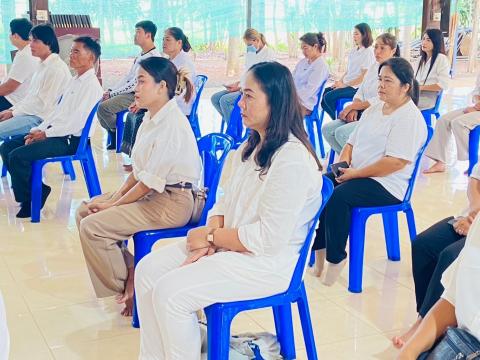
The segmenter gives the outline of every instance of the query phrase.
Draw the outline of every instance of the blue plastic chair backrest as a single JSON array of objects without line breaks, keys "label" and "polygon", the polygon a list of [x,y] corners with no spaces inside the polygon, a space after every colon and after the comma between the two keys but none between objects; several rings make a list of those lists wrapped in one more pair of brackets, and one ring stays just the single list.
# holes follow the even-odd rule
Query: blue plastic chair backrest
[{"label": "blue plastic chair backrest", "polygon": [[429,126],[427,126],[427,138],[424,144],[420,149],[417,155],[417,157],[415,162],[415,166],[411,176],[405,196],[403,202],[409,202],[413,193],[413,191],[420,164],[423,152],[430,141],[432,137],[433,133],[433,128]]},{"label": "blue plastic chair backrest", "polygon": [[194,84],[196,93],[194,102],[193,102],[191,110],[191,115],[193,115],[197,113],[197,111],[201,94],[202,93],[206,82],[207,82],[208,78],[206,75],[197,75]]},{"label": "blue plastic chair backrest", "polygon": [[242,141],[244,130],[243,124],[241,116],[241,112],[238,104],[241,98],[241,94],[235,102],[225,133],[233,138],[235,143],[238,143]]},{"label": "blue plastic chair backrest", "polygon": [[322,194],[322,203],[320,208],[315,216],[312,220],[310,224],[310,228],[305,241],[300,250],[299,254],[300,254],[287,292],[296,290],[301,285],[306,267],[307,263],[307,259],[312,243],[313,236],[317,227],[319,217],[325,206],[332,194],[334,188],[332,182],[327,177],[323,176],[323,184],[321,192]]},{"label": "blue plastic chair backrest", "polygon": [[85,123],[77,150],[76,154],[82,154],[86,151],[89,139],[90,131],[91,127],[97,111],[100,101],[98,101],[94,106],[91,111]]},{"label": "blue plastic chair backrest", "polygon": [[208,195],[205,205],[199,224],[203,224],[205,223],[208,212],[215,202],[217,189],[224,160],[234,143],[233,139],[228,135],[217,133],[213,133],[205,136],[198,140],[198,148],[202,159],[204,175],[204,187],[208,188]]},{"label": "blue plastic chair backrest", "polygon": [[324,89],[327,82],[328,78],[323,81],[323,82],[320,86],[317,92],[317,101],[312,111],[312,114],[318,114],[318,110],[320,105]]}]

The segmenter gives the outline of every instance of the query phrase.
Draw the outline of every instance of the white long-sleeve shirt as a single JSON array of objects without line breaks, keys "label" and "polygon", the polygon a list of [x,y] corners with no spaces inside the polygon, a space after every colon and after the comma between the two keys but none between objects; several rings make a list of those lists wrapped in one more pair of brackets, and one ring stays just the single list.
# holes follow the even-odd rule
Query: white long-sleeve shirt
[{"label": "white long-sleeve shirt", "polygon": [[[348,83],[356,79],[361,75],[362,71],[367,70],[371,65],[375,63],[375,58],[373,49],[371,46],[367,48],[362,46],[351,49],[348,55],[348,59],[346,71],[343,77],[343,82]],[[354,88],[358,88],[359,84],[352,86]]]},{"label": "white long-sleeve shirt", "polygon": [[253,153],[246,161],[242,161],[242,154],[245,144],[233,153],[230,159],[231,163],[229,167],[228,181],[221,181],[225,186],[223,193],[209,213],[209,217],[217,215],[224,215],[224,228],[237,228],[240,242],[255,256],[277,256],[281,254],[291,257],[294,264],[300,248],[304,242],[312,219],[320,207],[321,201],[322,175],[313,157],[302,143],[291,134],[288,142],[281,146],[274,155],[272,163],[266,174],[261,177]]},{"label": "white long-sleeve shirt", "polygon": [[[415,75],[416,80],[419,82],[419,85],[432,85],[436,84],[444,90],[448,89],[449,83],[449,79],[450,63],[446,55],[442,54],[438,54],[438,55],[429,74],[429,71],[432,58],[428,59],[420,68],[420,60],[418,60],[414,67]],[[426,109],[434,106],[438,95],[437,91],[420,91],[419,109]]]},{"label": "white long-sleeve shirt", "polygon": [[164,191],[165,186],[182,182],[188,182],[198,185],[202,167],[196,141],[189,122],[178,106],[175,99],[171,99],[168,103],[163,106],[160,111],[151,118],[150,113],[146,112],[137,134],[137,139],[132,150],[132,157],[133,174],[136,180],[140,181],[148,187],[160,193]]},{"label": "white long-sleeve shirt", "polygon": [[256,52],[247,52],[245,55],[245,67],[240,79],[240,87],[244,87],[247,71],[254,65],[263,62],[270,62],[275,61],[276,54],[274,50],[267,45],[264,46],[260,51]]},{"label": "white long-sleeve shirt", "polygon": [[56,53],[52,53],[49,57],[39,64],[38,70],[34,74],[27,94],[24,99],[15,104],[12,108],[14,116],[23,115],[35,115],[43,119],[45,119],[50,116],[59,98],[63,92],[67,83],[72,77],[67,65]]},{"label": "white long-sleeve shirt", "polygon": [[155,48],[145,53],[141,53],[135,58],[134,62],[127,75],[118,82],[113,88],[109,90],[110,97],[122,94],[133,93],[136,85],[136,81],[137,71],[138,70],[140,61],[149,57],[155,56],[159,57],[163,55]]},{"label": "white long-sleeve shirt", "polygon": [[302,104],[307,110],[313,110],[314,107],[317,101],[318,90],[321,85],[329,77],[329,70],[327,65],[321,56],[311,63],[305,58],[299,61],[294,70],[292,75],[295,83],[297,93]]},{"label": "white long-sleeve shirt", "polygon": [[52,114],[43,121],[39,126],[32,129],[31,131],[40,130],[45,132],[47,137],[59,137],[71,135],[80,136],[85,125],[87,118],[95,104],[99,101],[102,96],[103,90],[96,76],[94,69],[92,68],[80,76],[76,76],[70,80],[62,96],[60,103],[57,104]]},{"label": "white long-sleeve shirt", "polygon": [[368,101],[372,105],[379,102],[380,100],[378,97],[378,75],[379,63],[375,62],[374,64],[370,66],[370,67],[365,75],[363,80],[354,97],[354,99],[357,99],[361,101]]},{"label": "white long-sleeve shirt", "polygon": [[[193,62],[188,54],[182,50],[181,50],[179,54],[174,58],[170,61],[176,66],[178,70],[183,69],[187,71],[189,80],[191,81],[193,86],[194,86],[196,75],[195,67]],[[193,103],[195,99],[195,87],[191,99],[187,104],[184,99],[184,93],[180,95],[176,96],[177,102],[184,115],[188,116],[190,114]]]}]

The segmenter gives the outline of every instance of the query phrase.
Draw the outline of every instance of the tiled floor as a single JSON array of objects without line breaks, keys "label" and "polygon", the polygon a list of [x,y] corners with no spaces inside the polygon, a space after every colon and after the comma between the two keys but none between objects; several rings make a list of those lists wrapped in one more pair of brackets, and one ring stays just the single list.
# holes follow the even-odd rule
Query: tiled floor
[{"label": "tiled floor", "polygon": [[[11,360],[133,359],[137,357],[139,344],[138,331],[130,326],[130,320],[119,316],[120,307],[111,299],[96,300],[86,269],[73,218],[74,211],[87,193],[80,169],[76,167],[78,179],[73,182],[63,176],[58,165],[47,165],[47,183],[53,186],[53,191],[42,214],[42,221],[39,225],[15,219],[17,209],[7,179],[0,180],[0,287],[6,303],[8,321],[12,339]],[[396,353],[389,343],[390,336],[398,333],[415,319],[415,305],[410,265],[410,248],[404,219],[401,215],[402,261],[392,262],[386,260],[383,232],[379,218],[374,218],[368,223],[363,294],[352,294],[347,291],[347,270],[337,284],[329,289],[308,273],[306,280],[317,346],[321,359],[392,359]],[[418,230],[422,230],[437,220],[460,211],[465,204],[467,180],[463,173],[467,165],[463,163],[451,168],[448,173],[419,178],[413,200]],[[98,129],[94,140],[96,161],[104,191],[117,188],[125,174],[122,169],[122,156],[103,150],[101,133]],[[247,332],[274,331],[271,313],[265,310],[242,314],[233,323],[233,332]],[[217,128],[219,123],[208,100],[214,89],[206,89],[200,107],[201,121],[204,133]],[[472,78],[456,81],[456,87],[447,94],[444,102],[445,110],[464,104],[468,86],[474,82]],[[306,358],[298,316],[294,316],[298,360]]]}]

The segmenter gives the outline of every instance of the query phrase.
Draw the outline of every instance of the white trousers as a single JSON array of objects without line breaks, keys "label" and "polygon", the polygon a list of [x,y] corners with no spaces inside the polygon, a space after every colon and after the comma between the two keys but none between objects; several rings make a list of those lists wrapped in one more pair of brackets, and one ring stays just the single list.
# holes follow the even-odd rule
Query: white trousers
[{"label": "white trousers", "polygon": [[434,134],[425,152],[425,155],[434,160],[446,163],[447,161],[447,152],[450,146],[452,135],[454,136],[457,150],[457,159],[461,161],[465,161],[469,159],[468,148],[470,130],[480,123],[480,112],[478,111],[465,114],[463,113],[463,109],[459,109],[450,112],[440,117],[436,124]]},{"label": "white trousers", "polygon": [[181,267],[187,256],[185,239],[176,243],[168,245],[148,255],[137,265],[135,275],[135,290],[140,324],[141,342],[139,360],[158,360],[162,359],[175,360],[199,360],[201,355],[201,338],[196,311],[218,302],[227,302],[261,298],[285,291],[288,287],[299,255],[256,256],[232,252],[219,252],[211,256],[202,258],[195,263]]},{"label": "white trousers", "polygon": [[2,296],[0,292],[0,360],[8,360],[9,356],[9,334],[7,325],[6,314]]}]

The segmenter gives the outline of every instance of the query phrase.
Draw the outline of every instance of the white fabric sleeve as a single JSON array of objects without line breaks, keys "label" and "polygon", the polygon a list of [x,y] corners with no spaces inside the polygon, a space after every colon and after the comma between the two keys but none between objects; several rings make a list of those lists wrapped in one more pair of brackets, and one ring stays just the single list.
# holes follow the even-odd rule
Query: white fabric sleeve
[{"label": "white fabric sleeve", "polygon": [[[417,123],[412,120],[410,114],[404,114],[405,118],[399,119],[395,119],[394,123],[390,132],[388,135],[385,155],[409,161],[413,163],[416,159],[419,149],[418,140],[422,129],[414,125]],[[424,126],[424,123],[419,126]]]},{"label": "white fabric sleeve", "polygon": [[308,186],[299,186],[298,179],[309,178],[309,171],[307,167],[312,163],[304,158],[308,156],[303,150],[278,153],[275,157],[269,170],[268,179],[265,179],[264,191],[260,198],[258,206],[258,213],[260,220],[254,223],[243,225],[238,228],[239,241],[251,252],[255,255],[263,255],[272,256],[282,251],[288,244],[294,232],[299,215],[302,211],[307,200]]},{"label": "white fabric sleeve", "polygon": [[7,77],[20,83],[24,83],[27,79],[31,78],[33,74],[37,67],[33,66],[32,61],[25,56],[16,56],[13,61],[11,69],[8,73]]},{"label": "white fabric sleeve", "polygon": [[450,65],[449,61],[447,57],[443,55],[441,56],[439,55],[436,60],[435,65],[436,75],[438,79],[438,85],[444,90],[448,89],[450,80],[449,71],[450,73]]},{"label": "white fabric sleeve", "polygon": [[329,74],[328,72],[328,68],[324,62],[319,58],[320,64],[315,67],[308,78],[307,83],[303,86],[301,88],[297,88],[298,95],[301,100],[302,104],[304,104],[313,96],[315,96],[321,84],[327,79]]},{"label": "white fabric sleeve", "polygon": [[376,60],[374,54],[373,48],[372,47],[368,47],[365,52],[365,56],[361,65],[361,70],[367,70],[374,64]]},{"label": "white fabric sleeve", "polygon": [[225,195],[230,192],[229,186],[231,177],[233,173],[236,162],[239,155],[239,150],[232,150],[228,153],[224,162],[219,183],[217,190],[217,194],[224,193],[220,196],[218,196],[214,205],[211,209],[208,214],[208,218],[219,215],[223,216],[225,213]]},{"label": "white fabric sleeve", "polygon": [[353,98],[363,102],[364,101],[366,101],[364,87],[365,89],[365,81],[362,81],[362,82],[359,87]]},{"label": "white fabric sleeve", "polygon": [[[354,130],[350,135],[347,141],[347,143],[355,147],[356,144],[358,140],[358,134],[360,126],[356,125]],[[371,107],[368,107],[362,114],[362,118],[364,119],[371,111]]]}]

